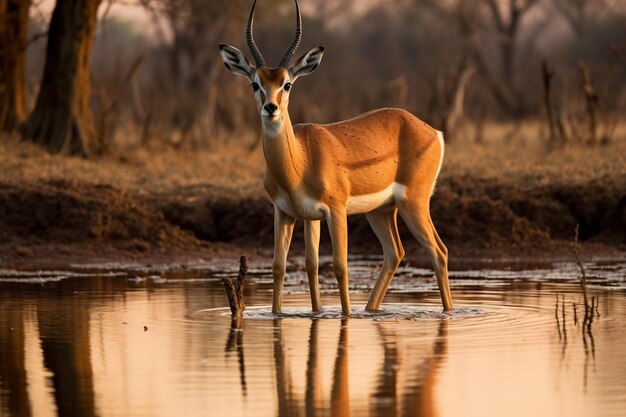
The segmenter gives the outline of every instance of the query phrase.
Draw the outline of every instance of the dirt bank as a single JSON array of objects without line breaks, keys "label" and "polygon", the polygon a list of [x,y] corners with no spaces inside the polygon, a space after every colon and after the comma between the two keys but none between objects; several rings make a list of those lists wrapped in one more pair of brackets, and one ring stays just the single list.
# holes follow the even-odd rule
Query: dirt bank
[{"label": "dirt bank", "polygon": [[[30,184],[0,183],[0,249],[4,263],[35,258],[58,257],[103,256],[141,258],[163,255],[178,257],[213,254],[217,251],[236,252],[240,250],[270,254],[273,240],[273,211],[271,203],[263,197],[235,199],[237,198],[198,195],[190,199],[189,190],[168,196],[121,191],[110,185],[93,185],[67,181],[40,181]],[[595,243],[594,252],[614,255],[626,249],[626,199],[618,182],[591,182],[584,187],[572,187],[552,185],[524,190],[512,188],[508,184],[464,178],[442,180],[432,203],[433,219],[445,243],[458,254],[498,257],[519,254],[552,254],[569,245],[576,223],[581,224],[581,239]],[[379,245],[363,216],[354,216],[349,218],[350,252],[379,253]],[[401,234],[408,253],[415,253],[417,245],[401,222]],[[303,249],[302,226],[297,226],[293,246],[297,252]],[[329,239],[323,227],[322,253],[330,253]]]},{"label": "dirt bank", "polygon": [[[432,201],[432,218],[442,238],[449,246],[471,246],[483,249],[508,250],[544,248],[560,241],[571,241],[576,224],[580,224],[580,239],[609,245],[619,249],[626,249],[626,189],[618,180],[590,181],[586,186],[562,184],[530,187],[526,190],[513,187],[506,183],[468,178],[442,180]],[[239,200],[208,198],[190,203],[175,200],[158,203],[169,222],[192,232],[197,238],[234,243],[238,245],[272,247],[272,205],[264,198],[250,198]],[[378,249],[378,242],[363,216],[353,216],[349,218],[350,246],[356,251]],[[296,227],[293,244],[297,249],[302,247],[302,227]],[[402,222],[399,228],[404,242],[414,241]]]},{"label": "dirt bank", "polygon": [[[220,251],[232,252],[235,258],[242,249],[249,253],[271,254],[273,241],[273,210],[262,189],[262,179],[265,166],[261,150],[229,147],[193,152],[141,149],[126,154],[120,159],[88,160],[48,154],[37,147],[11,138],[0,138],[0,257],[4,263],[66,256],[103,256],[141,258],[165,256],[203,256]],[[579,223],[581,240],[596,253],[623,256],[626,248],[626,143],[625,139],[605,147],[567,147],[547,154],[544,147],[497,142],[480,145],[457,143],[447,147],[442,174],[432,201],[433,220],[442,238],[454,256],[541,256],[561,251],[569,256],[574,228]],[[353,216],[349,219],[350,251],[380,253],[379,244],[362,216]],[[422,253],[402,223],[401,234],[408,254]],[[293,242],[294,250],[303,250],[302,226],[297,225]],[[331,244],[323,227],[322,253],[329,253]]]}]

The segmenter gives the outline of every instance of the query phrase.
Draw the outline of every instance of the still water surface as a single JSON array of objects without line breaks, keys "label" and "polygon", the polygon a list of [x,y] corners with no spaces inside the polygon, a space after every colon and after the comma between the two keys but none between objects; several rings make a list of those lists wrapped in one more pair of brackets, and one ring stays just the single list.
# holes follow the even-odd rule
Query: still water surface
[{"label": "still water surface", "polygon": [[323,313],[314,316],[309,313],[304,272],[295,264],[288,278],[285,313],[279,317],[271,315],[271,269],[265,264],[251,269],[246,294],[247,308],[243,331],[231,331],[227,301],[219,280],[238,266],[230,261],[146,267],[129,264],[74,265],[59,271],[24,271],[0,270],[0,416],[371,416],[626,416],[626,263],[588,264],[591,294],[598,297],[599,306],[590,328],[584,328],[577,265],[566,263],[516,270],[500,265],[490,269],[455,271],[450,276],[457,310],[451,315],[442,315],[435,282],[430,271],[403,265],[378,316],[363,311],[379,262],[368,258],[351,259],[353,318],[342,320],[328,261],[322,265]]}]

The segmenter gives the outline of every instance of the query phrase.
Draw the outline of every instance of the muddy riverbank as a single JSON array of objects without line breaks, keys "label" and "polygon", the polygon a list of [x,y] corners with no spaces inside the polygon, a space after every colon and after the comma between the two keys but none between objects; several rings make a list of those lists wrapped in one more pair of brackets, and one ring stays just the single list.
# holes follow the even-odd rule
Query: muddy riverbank
[{"label": "muddy riverbank", "polygon": [[[262,181],[265,165],[261,150],[229,147],[192,152],[142,149],[95,161],[48,154],[36,147],[11,138],[0,140],[0,262],[7,264],[78,258],[141,259],[208,257],[231,252],[236,260],[242,250],[251,255],[270,256],[272,245],[272,205],[264,195]],[[574,227],[579,223],[584,255],[617,258],[623,257],[626,250],[626,173],[623,156],[626,151],[626,140],[617,141],[613,144],[597,148],[569,147],[549,152],[539,145],[526,144],[522,147],[502,141],[481,145],[457,143],[447,147],[444,165],[432,202],[432,216],[439,233],[451,251],[451,258],[521,258],[570,257]],[[349,219],[351,253],[380,253],[379,243],[362,215]],[[400,231],[409,259],[422,256],[417,244],[400,221]],[[294,252],[302,252],[302,225],[297,225],[293,241]],[[322,253],[330,253],[329,239],[323,226]]]},{"label": "muddy riverbank", "polygon": [[[66,181],[47,181],[30,184],[0,183],[0,257],[3,264],[40,262],[49,263],[64,259],[157,259],[165,257],[183,259],[230,254],[235,257],[242,251],[254,256],[270,256],[272,245],[272,204],[264,197],[236,199],[198,190],[191,197],[188,189],[168,196],[138,193],[106,185],[97,185]],[[571,254],[571,241],[575,224],[580,222],[584,253],[590,256],[618,259],[624,256],[626,237],[624,204],[626,197],[620,196],[617,184],[611,189],[588,185],[588,189],[535,189],[533,198],[503,184],[499,188],[493,183],[474,187],[473,191],[462,189],[457,181],[448,180],[441,183],[433,200],[433,219],[442,237],[450,249],[453,263],[455,258],[570,258]],[[354,216],[349,219],[350,251],[354,253],[380,253],[379,243],[363,216]],[[400,221],[400,231],[409,259],[423,258],[423,252]],[[297,226],[292,244],[294,252],[301,253],[303,249],[302,226]],[[330,253],[330,240],[323,227],[322,253]]]}]

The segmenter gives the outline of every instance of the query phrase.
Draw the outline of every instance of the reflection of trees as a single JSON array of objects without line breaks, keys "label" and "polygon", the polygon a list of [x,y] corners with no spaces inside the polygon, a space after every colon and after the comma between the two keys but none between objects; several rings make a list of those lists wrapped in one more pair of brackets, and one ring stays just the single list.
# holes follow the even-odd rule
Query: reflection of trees
[{"label": "reflection of trees", "polygon": [[32,415],[27,390],[27,382],[25,364],[25,348],[24,311],[21,300],[13,301],[3,301],[0,311],[0,389],[4,394],[1,403],[0,414],[6,412],[10,415],[23,416],[28,416]]},{"label": "reflection of trees", "polygon": [[49,302],[41,303],[37,312],[41,345],[45,367],[53,374],[51,378],[55,401],[59,416],[96,416],[93,380],[90,351],[89,326],[89,301],[86,294],[72,294],[68,296],[52,296]]}]

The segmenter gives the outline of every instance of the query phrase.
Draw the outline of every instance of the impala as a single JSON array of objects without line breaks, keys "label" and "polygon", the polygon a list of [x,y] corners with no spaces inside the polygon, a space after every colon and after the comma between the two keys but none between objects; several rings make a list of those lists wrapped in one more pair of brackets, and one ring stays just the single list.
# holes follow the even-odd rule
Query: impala
[{"label": "impala", "polygon": [[448,279],[448,252],[438,235],[430,216],[429,203],[442,164],[444,145],[442,134],[406,111],[389,108],[374,110],[349,120],[330,124],[304,124],[292,125],[288,111],[289,96],[293,85],[299,77],[312,73],[320,64],[324,50],[322,46],[314,48],[290,65],[291,59],[301,40],[302,31],[300,8],[296,0],[296,36],[276,68],[268,68],[253,38],[255,0],[248,19],[246,39],[256,65],[252,66],[241,51],[229,45],[220,44],[220,55],[228,70],[247,79],[250,83],[262,121],[263,151],[267,167],[264,186],[274,205],[273,313],[280,313],[287,256],[296,219],[304,220],[305,234],[305,260],[311,295],[312,308],[315,312],[321,308],[318,281],[318,255],[321,219],[326,220],[332,241],[333,269],[339,288],[342,311],[345,316],[351,315],[348,285],[347,243],[348,239],[347,215],[365,214],[383,249],[384,263],[366,307],[368,311],[378,311],[395,272],[405,253],[397,230],[397,213],[402,218],[416,239],[425,247],[435,271],[444,310],[451,311],[453,306]]}]

